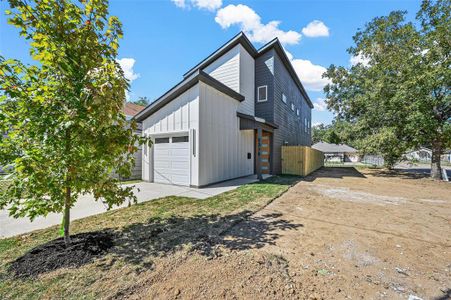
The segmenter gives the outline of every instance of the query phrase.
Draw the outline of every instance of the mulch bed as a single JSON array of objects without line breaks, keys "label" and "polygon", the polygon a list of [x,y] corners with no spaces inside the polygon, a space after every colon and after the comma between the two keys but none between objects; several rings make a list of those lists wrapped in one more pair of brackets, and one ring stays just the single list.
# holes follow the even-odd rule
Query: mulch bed
[{"label": "mulch bed", "polygon": [[78,234],[71,236],[71,243],[67,248],[63,238],[56,239],[32,249],[10,264],[9,270],[15,278],[26,278],[35,277],[40,274],[56,270],[62,268],[76,268],[91,262],[96,258],[105,255],[114,244],[114,233],[110,231],[97,231]]}]

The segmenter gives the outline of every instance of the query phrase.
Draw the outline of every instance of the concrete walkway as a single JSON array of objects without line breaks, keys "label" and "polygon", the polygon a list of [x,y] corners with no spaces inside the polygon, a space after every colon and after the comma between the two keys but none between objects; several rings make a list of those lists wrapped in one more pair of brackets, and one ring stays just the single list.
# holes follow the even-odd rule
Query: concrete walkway
[{"label": "concrete walkway", "polygon": [[[257,182],[256,175],[245,177],[224,182],[200,189],[154,183],[142,182],[135,184],[134,192],[138,199],[138,202],[142,202],[169,196],[177,196],[190,197],[199,199],[203,199],[235,189],[241,185],[250,183]],[[26,218],[15,219],[8,216],[8,211],[4,210],[0,210],[0,237],[8,237],[60,224],[62,219],[62,214],[51,213],[45,217],[38,217],[32,223]],[[71,219],[74,220],[97,214],[102,213],[107,211],[106,206],[101,202],[96,202],[92,195],[81,196],[76,204],[71,210]],[[127,206],[129,202],[125,202],[123,205],[113,208],[114,209]]]}]

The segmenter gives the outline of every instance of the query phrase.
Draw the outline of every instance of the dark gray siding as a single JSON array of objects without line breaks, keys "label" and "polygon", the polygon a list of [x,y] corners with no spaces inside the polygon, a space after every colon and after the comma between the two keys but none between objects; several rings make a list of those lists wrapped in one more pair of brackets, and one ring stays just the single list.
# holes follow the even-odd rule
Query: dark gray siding
[{"label": "dark gray siding", "polygon": [[[270,50],[256,60],[256,88],[261,85],[268,85],[268,101],[262,103],[256,102],[256,115],[274,123],[279,127],[273,133],[272,162],[272,173],[277,174],[281,173],[281,146],[285,144],[292,145],[300,145],[311,146],[311,137],[310,130],[305,128],[305,119],[311,124],[311,110],[303,96],[281,60],[274,50]],[[282,93],[286,95],[287,99],[287,103],[282,102]],[[300,109],[300,115],[296,116],[296,109]],[[291,108],[292,102],[295,107],[294,112]],[[272,66],[272,69],[267,66]]]},{"label": "dark gray siding", "polygon": [[[270,122],[274,122],[274,111],[273,107],[274,93],[274,50],[271,50],[256,59],[255,64],[255,116],[262,118]],[[267,90],[268,94],[267,101],[263,102],[257,102],[258,93],[257,91],[259,86],[263,86],[267,85],[268,89]]]}]

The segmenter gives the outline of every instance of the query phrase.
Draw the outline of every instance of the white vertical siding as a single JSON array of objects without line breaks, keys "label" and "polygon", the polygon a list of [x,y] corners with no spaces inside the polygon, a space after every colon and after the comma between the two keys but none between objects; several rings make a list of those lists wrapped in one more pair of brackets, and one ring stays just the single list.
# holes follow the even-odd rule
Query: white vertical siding
[{"label": "white vertical siding", "polygon": [[239,45],[240,47],[240,86],[239,90],[241,95],[245,96],[245,101],[241,102],[238,108],[238,111],[247,114],[251,115],[255,115],[255,61],[253,57],[247,52],[243,46]]},{"label": "white vertical siding", "polygon": [[[200,124],[199,139],[199,185],[205,185],[242,176],[253,174],[254,150],[254,135],[252,130],[242,132],[239,128],[239,119],[236,114],[239,102],[232,98],[203,83],[200,83],[199,126]],[[247,153],[251,153],[251,159],[247,159]]]},{"label": "white vertical siding", "polygon": [[204,71],[216,79],[244,96],[245,100],[239,104],[238,111],[247,114],[254,115],[254,111],[255,75],[255,63],[254,59],[240,43],[206,67],[202,70]]},{"label": "white vertical siding", "polygon": [[240,45],[237,45],[226,53],[217,59],[209,65],[202,70],[224,84],[237,92],[240,92],[240,78],[239,80],[240,72]]},{"label": "white vertical siding", "polygon": [[[190,140],[192,139],[191,132],[195,131],[198,132],[199,126],[199,83],[192,87],[160,109],[142,122],[143,128],[143,134],[149,136],[163,136],[183,132],[190,133]],[[153,149],[143,149],[143,180],[149,181],[153,181],[153,169],[152,165]],[[190,150],[191,164],[191,185],[198,185],[198,155],[194,155]],[[199,139],[195,138],[197,144]],[[198,145],[194,149],[199,149]]]}]

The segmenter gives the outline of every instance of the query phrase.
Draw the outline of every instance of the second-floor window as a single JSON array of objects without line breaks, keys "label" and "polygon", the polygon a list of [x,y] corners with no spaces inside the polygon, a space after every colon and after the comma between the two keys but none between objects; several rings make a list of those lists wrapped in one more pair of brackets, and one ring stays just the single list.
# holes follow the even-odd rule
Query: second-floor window
[{"label": "second-floor window", "polygon": [[283,92],[282,94],[282,100],[286,105],[287,101],[287,97]]},{"label": "second-floor window", "polygon": [[294,111],[295,111],[295,107],[294,103],[291,103],[291,110]]},{"label": "second-floor window", "polygon": [[300,114],[300,113],[299,109],[296,109],[296,115],[299,116]]},{"label": "second-floor window", "polygon": [[259,86],[257,90],[257,100],[258,102],[262,102],[267,101],[267,87],[266,85],[264,86]]}]

